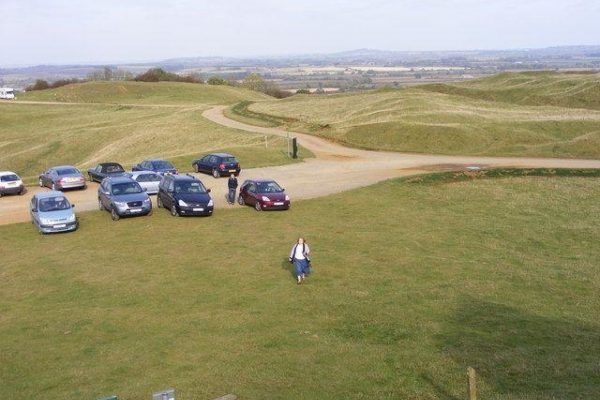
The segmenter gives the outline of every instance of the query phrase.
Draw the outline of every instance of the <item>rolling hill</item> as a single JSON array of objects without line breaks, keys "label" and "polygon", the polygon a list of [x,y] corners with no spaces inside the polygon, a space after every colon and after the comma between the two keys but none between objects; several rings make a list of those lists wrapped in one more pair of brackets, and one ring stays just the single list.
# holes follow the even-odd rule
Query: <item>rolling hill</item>
[{"label": "rolling hill", "polygon": [[275,121],[290,128],[326,137],[352,146],[371,149],[426,153],[473,155],[497,155],[586,158],[600,157],[600,75],[585,73],[561,73],[543,72],[504,74],[463,83],[427,85],[397,89],[385,89],[367,92],[324,96],[302,95],[285,99],[256,102],[241,110],[242,118],[253,118],[271,123]]}]

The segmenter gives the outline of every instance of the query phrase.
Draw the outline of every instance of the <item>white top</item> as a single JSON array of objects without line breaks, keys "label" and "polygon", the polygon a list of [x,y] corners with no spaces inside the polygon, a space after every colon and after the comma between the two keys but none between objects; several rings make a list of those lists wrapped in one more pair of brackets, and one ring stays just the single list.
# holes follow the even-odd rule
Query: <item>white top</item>
[{"label": "white top", "polygon": [[292,249],[292,254],[289,256],[295,259],[302,260],[306,259],[306,255],[310,254],[310,249],[308,245],[309,244],[303,243],[305,244],[296,244]]}]

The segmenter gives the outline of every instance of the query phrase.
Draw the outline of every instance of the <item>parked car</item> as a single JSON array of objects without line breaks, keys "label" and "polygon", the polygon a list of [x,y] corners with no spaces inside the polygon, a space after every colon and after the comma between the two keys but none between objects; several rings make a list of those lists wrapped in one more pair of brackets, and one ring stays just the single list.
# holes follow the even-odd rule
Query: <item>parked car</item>
[{"label": "parked car", "polygon": [[32,198],[30,204],[30,209],[31,221],[42,234],[48,233],[74,231],[78,228],[78,222],[73,209],[75,205],[70,203],[61,191],[51,191],[49,192],[40,192],[35,194]]},{"label": "parked car", "polygon": [[111,162],[101,163],[96,166],[96,167],[88,169],[88,177],[90,182],[101,182],[105,178],[111,176],[122,176],[126,173],[123,167],[119,163]]},{"label": "parked car", "polygon": [[202,182],[197,178],[191,175],[172,175],[164,177],[160,184],[157,199],[157,206],[160,208],[168,208],[173,216],[188,215],[196,215],[207,216],[212,215],[214,208],[214,202],[210,195],[210,189],[206,189]]},{"label": "parked car", "polygon": [[193,161],[192,166],[195,172],[200,172],[212,174],[215,179],[225,175],[235,174],[237,177],[241,170],[240,163],[233,155],[225,153],[212,153]]},{"label": "parked car", "polygon": [[247,205],[254,206],[257,211],[266,210],[286,210],[290,208],[291,204],[289,196],[286,194],[284,189],[273,180],[245,180],[240,189],[238,200],[239,205]]},{"label": "parked car", "polygon": [[4,195],[11,194],[16,194],[23,195],[25,192],[25,188],[21,179],[18,175],[13,172],[9,171],[0,171],[0,197]]},{"label": "parked car", "polygon": [[151,160],[145,160],[135,165],[132,169],[133,172],[140,171],[150,171],[158,173],[162,175],[167,174],[177,174],[178,172],[177,170],[169,161],[160,159],[153,159]]},{"label": "parked car", "polygon": [[50,168],[39,176],[39,187],[48,187],[54,190],[61,190],[75,188],[84,189],[87,187],[85,178],[79,170],[73,166],[65,165]]},{"label": "parked car", "polygon": [[152,204],[148,195],[137,182],[126,176],[121,177],[109,177],[104,179],[98,189],[98,205],[100,210],[106,210],[110,212],[113,220],[116,221],[125,216],[150,215],[152,212]]},{"label": "parked car", "polygon": [[141,187],[149,194],[154,194],[158,193],[160,183],[163,177],[157,173],[149,171],[137,171],[135,172],[127,173],[127,175],[140,184]]}]

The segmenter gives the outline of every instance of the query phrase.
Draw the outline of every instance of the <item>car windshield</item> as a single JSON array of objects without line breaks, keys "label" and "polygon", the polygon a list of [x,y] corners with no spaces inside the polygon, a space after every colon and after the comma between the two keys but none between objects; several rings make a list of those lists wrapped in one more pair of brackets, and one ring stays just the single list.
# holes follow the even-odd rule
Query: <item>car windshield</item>
[{"label": "car windshield", "polygon": [[223,159],[222,159],[224,163],[236,163],[238,162],[236,158],[234,157],[223,157]]},{"label": "car windshield", "polygon": [[161,177],[159,175],[152,173],[148,174],[141,174],[137,176],[136,180],[139,182],[154,182],[161,181]]},{"label": "car windshield", "polygon": [[44,198],[39,200],[39,211],[44,212],[49,212],[54,211],[65,210],[71,208],[70,204],[66,198],[62,196],[58,196],[56,197],[48,198]]},{"label": "car windshield", "polygon": [[204,187],[201,182],[195,181],[191,181],[189,182],[177,182],[175,185],[175,193],[206,193],[206,189]]},{"label": "car windshield", "polygon": [[123,183],[113,184],[111,189],[113,195],[117,195],[134,194],[143,192],[143,191],[139,184],[135,182],[127,182]]},{"label": "car windshield", "polygon": [[170,162],[162,160],[160,161],[156,161],[152,162],[152,164],[153,168],[158,169],[174,169],[173,165]]},{"label": "car windshield", "polygon": [[79,172],[77,169],[73,168],[61,168],[63,169],[58,169],[56,170],[59,176],[60,175],[64,175],[79,174]]},{"label": "car windshield", "polygon": [[13,174],[9,175],[5,175],[0,177],[0,181],[5,182],[10,182],[19,180],[19,178],[17,175]]},{"label": "car windshield", "polygon": [[268,182],[258,182],[257,185],[257,192],[260,193],[279,193],[283,192],[283,190],[276,182],[272,181]]},{"label": "car windshield", "polygon": [[105,167],[106,174],[107,173],[115,173],[124,172],[124,169],[119,165],[109,165]]}]

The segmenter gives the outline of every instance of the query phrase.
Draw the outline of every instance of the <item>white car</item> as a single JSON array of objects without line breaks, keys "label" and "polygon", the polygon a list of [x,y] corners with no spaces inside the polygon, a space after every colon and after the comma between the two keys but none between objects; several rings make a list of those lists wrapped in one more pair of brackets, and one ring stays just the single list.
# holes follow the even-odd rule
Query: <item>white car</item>
[{"label": "white car", "polygon": [[159,190],[159,185],[161,181],[162,177],[160,174],[150,171],[135,171],[127,174],[129,176],[135,181],[149,194],[157,194]]},{"label": "white car", "polygon": [[9,171],[2,171],[0,174],[0,197],[7,194],[17,194],[21,195],[25,193],[25,188],[21,179],[18,175],[13,172]]}]

